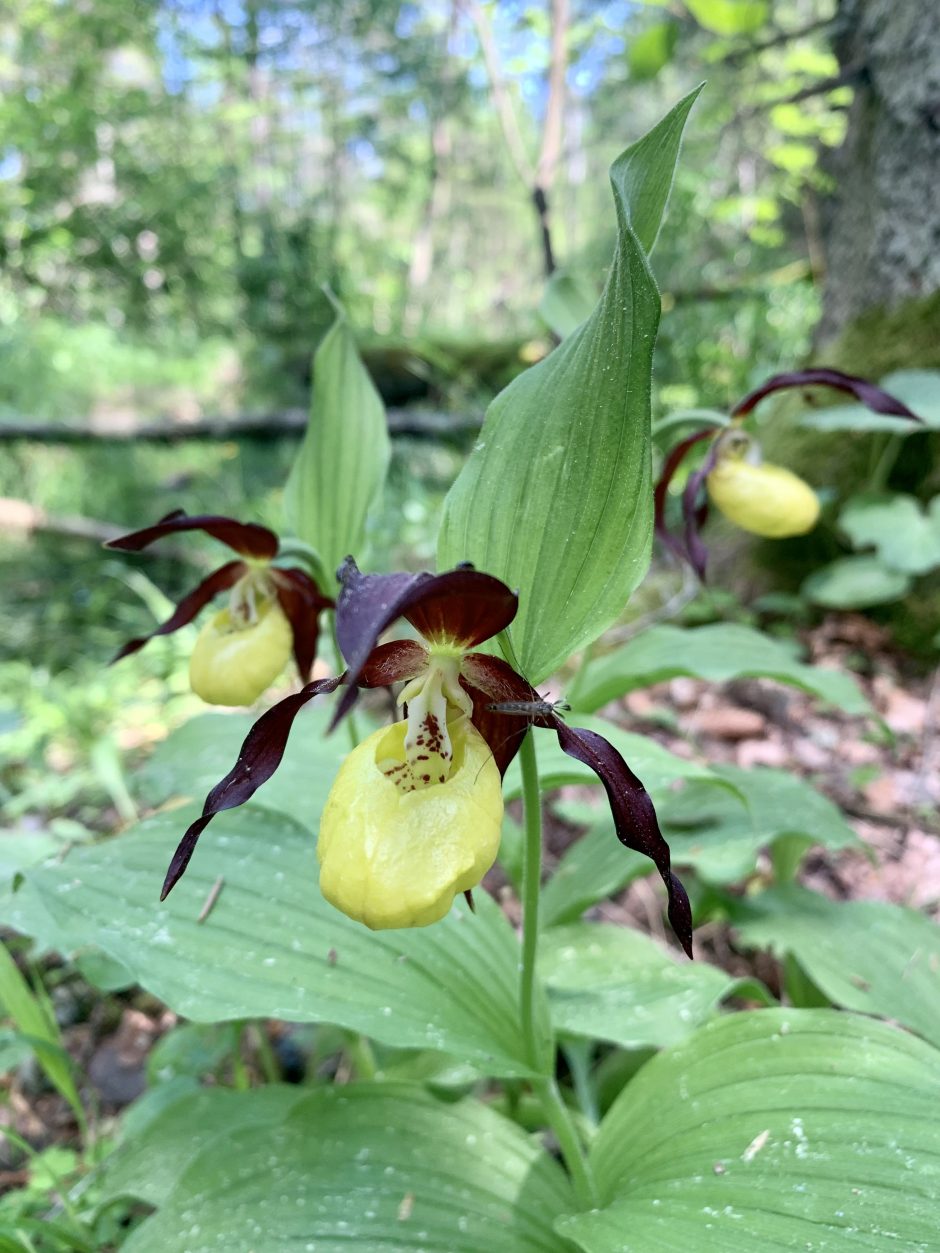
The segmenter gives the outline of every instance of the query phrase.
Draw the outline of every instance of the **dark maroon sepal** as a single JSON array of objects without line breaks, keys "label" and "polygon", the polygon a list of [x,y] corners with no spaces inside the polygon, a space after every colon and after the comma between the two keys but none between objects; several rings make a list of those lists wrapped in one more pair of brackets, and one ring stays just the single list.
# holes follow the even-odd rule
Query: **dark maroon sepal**
[{"label": "dark maroon sepal", "polygon": [[662,471],[654,491],[654,520],[656,532],[664,544],[681,560],[694,562],[682,541],[668,530],[665,517],[666,503],[670,484],[689,451],[698,443],[705,439],[714,437],[721,428],[716,426],[705,428],[682,440],[671,449],[664,463]]},{"label": "dark maroon sepal", "polygon": [[291,626],[294,657],[302,683],[308,682],[317,651],[319,632],[319,615],[325,609],[333,608],[335,603],[331,598],[323,596],[314,580],[304,571],[296,567],[286,568],[273,568],[271,571],[279,604]]},{"label": "dark maroon sepal", "polygon": [[701,531],[708,516],[708,506],[703,494],[703,488],[707,477],[716,466],[718,458],[718,440],[715,440],[707,452],[702,464],[689,475],[683,492],[682,503],[684,526],[684,549],[687,559],[701,581],[705,582],[708,549],[701,537]]},{"label": "dark maroon sepal", "polygon": [[244,557],[270,560],[278,553],[278,537],[269,529],[253,523],[242,523],[230,518],[214,515],[189,516],[183,510],[175,510],[154,525],[107,542],[104,547],[115,550],[137,552],[167,535],[190,531],[201,531],[220,541]]},{"label": "dark maroon sepal", "polygon": [[373,649],[359,675],[358,686],[366,688],[388,687],[396,682],[407,681],[421,674],[428,665],[429,655],[427,649],[417,641],[411,640],[389,641]]},{"label": "dark maroon sepal", "polygon": [[489,705],[510,702],[538,702],[540,698],[536,690],[506,662],[500,658],[480,653],[472,653],[463,658],[461,665],[461,683],[474,702],[471,720],[490,748],[502,776],[516,755],[530,726],[534,725],[554,727],[554,722],[536,714],[517,713],[491,710]]},{"label": "dark maroon sepal", "polygon": [[866,380],[832,368],[820,367],[781,373],[773,376],[760,386],[746,395],[731,411],[731,417],[742,417],[749,413],[767,396],[778,391],[815,385],[822,385],[851,394],[865,406],[877,413],[902,417],[919,423],[923,420],[912,412],[902,401]]},{"label": "dark maroon sepal", "polygon": [[349,688],[338,703],[331,726],[335,726],[353,704],[356,684],[381,634],[401,616],[411,623],[430,642],[445,641],[467,650],[505,629],[515,616],[518,599],[500,580],[464,567],[437,576],[425,572],[414,574],[362,575],[352,557],[347,558],[337,573],[341,588],[337,604],[337,638],[348,667]]},{"label": "dark maroon sepal", "polygon": [[261,716],[248,733],[233,768],[209,793],[204,804],[203,813],[187,830],[173,856],[163,886],[160,899],[164,900],[183,874],[192,856],[201,833],[216,814],[243,804],[272,776],[281,762],[295,717],[310,700],[321,694],[334,691],[346,677],[342,676],[315,681],[307,685],[299,692],[284,699]]},{"label": "dark maroon sepal", "polygon": [[172,615],[163,623],[148,635],[130,640],[114,655],[109,664],[113,664],[123,658],[136,652],[155,636],[170,634],[189,624],[203,607],[220,592],[233,586],[247,569],[243,561],[233,561],[216,570],[179,601]]},{"label": "dark maroon sepal", "polygon": [[687,955],[692,958],[692,921],[690,904],[684,888],[671,869],[670,850],[661,833],[653,804],[645,788],[613,746],[601,736],[589,730],[569,727],[562,719],[556,717],[555,728],[560,745],[565,753],[582,762],[597,774],[604,786],[610,803],[617,836],[624,845],[649,857],[655,864],[666,886],[668,897],[668,916],[673,929]]}]

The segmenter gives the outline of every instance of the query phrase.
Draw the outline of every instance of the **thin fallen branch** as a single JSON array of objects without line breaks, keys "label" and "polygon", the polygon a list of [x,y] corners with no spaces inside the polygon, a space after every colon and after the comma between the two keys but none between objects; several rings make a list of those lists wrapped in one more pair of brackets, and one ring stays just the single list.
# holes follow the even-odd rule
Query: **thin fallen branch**
[{"label": "thin fallen branch", "polygon": [[83,539],[95,543],[104,543],[125,533],[127,528],[78,516],[54,516],[26,501],[13,498],[0,497],[0,533],[20,532],[26,535],[45,534]]},{"label": "thin fallen branch", "polygon": [[[118,525],[76,515],[64,516],[51,515],[41,508],[21,499],[0,497],[0,535],[21,534],[25,539],[37,535],[47,535],[59,538],[83,540],[99,546],[128,532],[128,525]],[[197,566],[206,564],[204,560],[191,550],[166,546],[161,549],[143,552],[143,556],[184,561]]]},{"label": "thin fallen branch", "polygon": [[[57,423],[19,419],[0,423],[0,441],[21,440],[64,444],[102,442],[124,443],[141,442],[178,442],[190,440],[225,440],[242,438],[265,439],[304,433],[308,419],[306,411],[297,409],[260,415],[243,415],[234,417],[212,416],[184,422],[169,419],[90,426],[77,421]],[[482,417],[478,415],[460,417],[432,411],[399,409],[388,412],[388,425],[391,435],[438,440],[461,439],[477,434],[482,424]]]},{"label": "thin fallen branch", "polygon": [[764,52],[805,38],[833,24],[836,20],[835,15],[815,20],[802,27],[790,30],[781,31],[775,35],[764,40],[733,49],[718,61],[718,64],[726,66],[737,66],[751,57],[759,55]]}]

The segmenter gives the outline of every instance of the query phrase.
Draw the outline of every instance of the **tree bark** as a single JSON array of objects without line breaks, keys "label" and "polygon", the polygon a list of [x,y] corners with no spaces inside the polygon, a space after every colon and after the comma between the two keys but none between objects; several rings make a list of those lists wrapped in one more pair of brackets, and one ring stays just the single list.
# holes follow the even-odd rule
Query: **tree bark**
[{"label": "tree bark", "polygon": [[937,206],[940,183],[940,42],[937,38],[938,10],[933,0],[840,0],[832,44],[844,72],[859,70],[844,143],[828,164],[836,192],[822,207],[826,263],[823,316],[817,336],[819,345],[831,344],[863,316],[875,310],[890,314],[911,301],[922,301],[940,290],[940,213]]}]

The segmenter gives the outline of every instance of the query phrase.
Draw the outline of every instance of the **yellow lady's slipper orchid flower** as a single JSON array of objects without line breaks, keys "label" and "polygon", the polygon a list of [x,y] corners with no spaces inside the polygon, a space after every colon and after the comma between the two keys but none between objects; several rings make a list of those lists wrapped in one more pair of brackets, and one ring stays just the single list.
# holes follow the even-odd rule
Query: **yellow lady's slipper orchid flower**
[{"label": "yellow lady's slipper orchid flower", "polygon": [[[816,524],[821,509],[813,488],[787,469],[761,462],[759,448],[739,425],[765,397],[782,390],[820,385],[849,393],[872,411],[918,423],[923,421],[900,400],[864,379],[827,367],[812,367],[775,375],[741,399],[730,411],[730,425],[709,425],[680,440],[668,453],[654,493],[656,530],[663,542],[683,561],[687,561],[704,580],[708,551],[700,535],[708,514],[703,491],[728,519],[743,529],[770,539],[806,534]],[[667,500],[671,481],[691,449],[704,439],[712,442],[702,465],[689,474],[682,495],[683,534],[673,534],[667,525]]]},{"label": "yellow lady's slipper orchid flower", "polygon": [[460,714],[448,724],[453,753],[445,781],[407,778],[405,740],[409,725],[403,721],[373,733],[348,756],[334,781],[321,820],[317,851],[320,867],[320,889],[325,898],[343,913],[373,929],[420,927],[439,921],[449,911],[455,896],[476,886],[495,861],[500,842],[503,808],[500,773],[489,746],[465,715]]},{"label": "yellow lady's slipper orchid flower", "polygon": [[[203,831],[216,814],[245,803],[274,773],[282,759],[295,716],[314,697],[345,687],[334,714],[333,726],[350,710],[359,689],[404,684],[398,700],[406,716],[354,748],[336,777],[321,818],[318,846],[321,892],[330,903],[356,921],[375,929],[427,926],[445,917],[458,893],[468,894],[483,878],[497,856],[502,822],[501,777],[533,726],[554,732],[563,752],[593,769],[605,787],[618,840],[652,859],[667,889],[669,919],[687,954],[692,955],[692,916],[687,894],[671,868],[670,854],[648,793],[614,746],[594,731],[568,725],[561,716],[563,702],[547,702],[507,662],[476,648],[508,627],[517,612],[518,598],[502,581],[464,566],[442,573],[363,575],[350,557],[338,571],[337,638],[348,668],[341,676],[314,681],[268,710],[251,728],[232,769],[207,795],[201,816],[188,827],[171,860],[160,897],[164,900],[184,873]],[[378,642],[381,634],[403,617],[422,638]]]},{"label": "yellow lady's slipper orchid flower", "polygon": [[113,662],[140,650],[153,636],[171,634],[187,624],[219,593],[229,590],[229,607],[214,616],[202,629],[190,660],[190,681],[193,691],[207,702],[222,705],[252,704],[281,672],[292,651],[302,679],[308,682],[317,647],[319,613],[335,603],[322,595],[313,579],[302,569],[272,565],[279,552],[279,538],[265,527],[216,515],[190,516],[178,510],[154,525],[110,541],[106,547],[137,553],[165,535],[200,530],[225,544],[240,557],[214,571],[179,601],[171,617],[146,636],[131,640],[120,649]]},{"label": "yellow lady's slipper orchid flower", "polygon": [[768,538],[784,538],[805,534],[813,528],[818,520],[820,507],[817,495],[805,481],[786,468],[763,462],[753,464],[740,456],[721,457],[706,478],[707,491],[710,499],[727,519],[747,532]]},{"label": "yellow lady's slipper orchid flower", "polygon": [[251,705],[279,675],[290,658],[292,647],[292,626],[278,603],[273,598],[257,608],[255,621],[242,621],[228,607],[215,614],[200,631],[189,662],[189,678],[193,692],[208,703],[229,706]]}]

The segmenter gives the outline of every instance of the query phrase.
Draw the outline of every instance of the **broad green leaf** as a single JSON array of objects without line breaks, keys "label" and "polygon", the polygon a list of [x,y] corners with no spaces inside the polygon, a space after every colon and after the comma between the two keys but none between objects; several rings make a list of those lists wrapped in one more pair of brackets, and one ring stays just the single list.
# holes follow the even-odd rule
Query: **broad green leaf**
[{"label": "broad green leaf", "polygon": [[743,902],[736,929],[747,947],[771,948],[779,954],[790,953],[820,990],[836,1005],[896,1021],[940,1047],[940,929],[935,922],[912,910],[884,902],[870,901],[837,902],[792,884],[762,893]]},{"label": "broad green leaf", "polygon": [[715,1013],[722,999],[743,989],[745,983],[704,962],[677,961],[646,935],[620,926],[594,923],[580,923],[569,926],[550,928],[540,937],[539,972],[547,988],[552,1019],[557,1030],[573,1035],[609,1041],[628,1049],[666,1046],[678,1042]]},{"label": "broad green leaf", "polygon": [[80,1117],[82,1108],[69,1057],[64,1048],[62,1038],[50,1004],[42,999],[29,985],[21,973],[5,944],[0,944],[0,1016],[9,1018],[23,1039],[29,1043],[40,1065],[51,1083]]},{"label": "broad green leaf", "polygon": [[802,585],[801,594],[815,604],[838,609],[864,608],[894,601],[903,598],[911,588],[910,576],[889,568],[878,557],[859,555],[839,559],[810,575]]},{"label": "broad green leaf", "polygon": [[769,0],[684,0],[685,6],[702,27],[718,35],[729,36],[752,34],[764,25],[769,15]]},{"label": "broad green leaf", "polygon": [[647,686],[681,675],[717,682],[747,677],[766,677],[802,689],[853,714],[870,713],[870,706],[851,677],[839,672],[799,662],[795,646],[739,624],[714,624],[688,629],[667,625],[652,628],[617,650],[590,663],[577,706],[590,712],[634,689]]},{"label": "broad green leaf", "polygon": [[[605,804],[596,811],[599,815],[586,832],[568,848],[543,890],[542,903],[543,924],[548,927],[575,921],[591,906],[618,893],[635,879],[649,874],[653,868],[648,858],[623,846],[617,838],[609,811]],[[566,816],[563,806],[560,815]]]},{"label": "broad green leaf", "polygon": [[637,81],[647,81],[655,77],[666,64],[671,60],[677,39],[679,27],[676,22],[668,21],[653,25],[629,40],[627,57],[631,78]]},{"label": "broad green leaf", "polygon": [[[248,1017],[275,1017],[301,1022],[332,1022],[399,1047],[439,1049],[477,1064],[490,1075],[526,1073],[517,1009],[519,944],[501,911],[484,893],[478,893],[476,916],[461,905],[428,930],[371,932],[330,907],[318,893],[314,843],[309,830],[283,815],[252,804],[218,817],[205,832],[187,874],[162,905],[157,898],[169,856],[195,812],[190,806],[159,814],[125,835],[75,851],[63,862],[28,870],[19,891],[0,900],[2,922],[35,938],[43,948],[68,953],[91,946],[121,961],[141,984],[177,1012],[199,1022]],[[200,924],[197,919],[218,876],[225,884],[209,916]]]},{"label": "broad green leaf", "polygon": [[[229,772],[236,760],[243,740],[256,719],[254,715],[208,713],[197,716],[180,726],[158,747],[135,777],[136,789],[145,802],[156,807],[179,797],[202,801],[214,785]],[[257,793],[258,802],[266,808],[288,815],[315,832],[322,809],[347,747],[342,735],[326,736],[332,710],[327,702],[318,702],[299,713],[278,772]]]},{"label": "broad green leaf", "polygon": [[214,1144],[223,1157],[227,1155],[226,1142],[229,1136],[247,1128],[281,1123],[308,1094],[304,1088],[283,1085],[271,1085],[244,1092],[220,1088],[206,1088],[190,1092],[164,1110],[134,1137],[126,1140],[105,1163],[100,1176],[100,1203],[105,1204],[122,1196],[133,1197],[157,1208],[169,1201],[186,1177],[190,1165],[201,1152]]},{"label": "broad green leaf", "polygon": [[652,536],[652,501],[650,415],[651,362],[661,303],[646,255],[655,240],[672,182],[683,125],[698,92],[691,93],[649,133],[622,154],[610,169],[618,224],[618,242],[604,292],[591,317],[544,360],[514,380],[489,406],[478,442],[445,501],[437,558],[441,570],[467,560],[519,590],[520,611],[509,633],[523,673],[536,685],[616,619],[648,568]]},{"label": "broad green leaf", "polygon": [[417,1248],[432,1253],[562,1253],[570,1246],[552,1230],[555,1219],[573,1208],[572,1192],[561,1167],[515,1125],[478,1103],[439,1104],[414,1085],[358,1084],[308,1093],[279,1123],[243,1127],[212,1143],[190,1164],[185,1176],[156,1214],[144,1222],[123,1245],[127,1253],[211,1253],[295,1253],[306,1248],[321,1253],[394,1253]]},{"label": "broad green leaf", "polygon": [[588,1253],[747,1253],[765,1249],[824,1250],[829,1253],[937,1250],[937,1196],[940,1189],[940,1124],[935,1116],[940,1094],[940,1054],[920,1040],[892,1027],[837,1012],[769,1009],[717,1018],[679,1046],[651,1060],[621,1094],[605,1119],[590,1153],[604,1209],[559,1221],[558,1228]]},{"label": "broad green leaf", "polygon": [[[569,716],[570,725],[592,730],[606,738],[621,754],[651,794],[658,794],[680,779],[695,779],[716,782],[714,774],[708,767],[674,754],[652,739],[627,731],[606,719],[578,714]],[[536,730],[540,784],[544,791],[572,783],[600,784],[597,775],[588,767],[564,753],[552,732]],[[520,767],[517,758],[507,771],[504,782],[504,795],[509,799],[522,795]],[[720,780],[718,786],[728,786]]]},{"label": "broad green leaf", "polygon": [[359,356],[355,341],[342,310],[337,308],[337,318],[315,353],[313,367],[313,391],[309,424],[286,485],[284,503],[288,523],[302,541],[315,549],[331,579],[331,586],[322,590],[329,592],[335,587],[334,572],[347,554],[361,555],[365,534],[366,515],[384,482],[390,458],[390,443],[384,406]]},{"label": "broad green leaf", "polygon": [[916,423],[898,417],[874,413],[861,404],[837,405],[806,414],[801,418],[801,424],[818,430],[841,430],[861,432],[884,431],[903,437],[924,429],[924,425],[931,429],[940,429],[940,370],[903,370],[888,374],[879,383],[882,388],[900,399],[923,421]]},{"label": "broad green leaf", "polygon": [[[702,879],[713,884],[729,884],[754,873],[758,851],[785,843],[788,856],[800,854],[815,846],[837,849],[861,845],[858,837],[835,804],[798,776],[780,770],[723,765],[712,768],[714,775],[735,789],[736,794],[691,782],[680,792],[667,795],[659,803],[658,814],[672,853],[674,865],[693,867]],[[799,841],[798,849],[792,847],[793,841]]]},{"label": "broad green leaf", "polygon": [[911,574],[925,573],[940,564],[940,496],[934,497],[926,513],[916,498],[901,494],[875,493],[852,497],[840,513],[839,524],[856,548],[874,547],[880,560],[893,570]]},{"label": "broad green leaf", "polygon": [[567,272],[555,271],[548,280],[538,307],[539,314],[551,330],[561,339],[569,335],[591,316],[596,303],[596,297],[585,284]]},{"label": "broad green leaf", "polygon": [[2,829],[0,833],[0,883],[7,883],[25,866],[35,864],[62,851],[65,845],[64,840],[44,830],[35,831],[15,829]]}]

